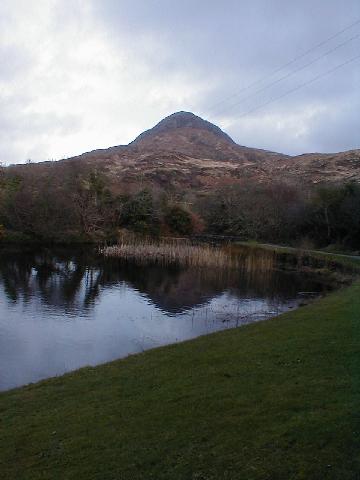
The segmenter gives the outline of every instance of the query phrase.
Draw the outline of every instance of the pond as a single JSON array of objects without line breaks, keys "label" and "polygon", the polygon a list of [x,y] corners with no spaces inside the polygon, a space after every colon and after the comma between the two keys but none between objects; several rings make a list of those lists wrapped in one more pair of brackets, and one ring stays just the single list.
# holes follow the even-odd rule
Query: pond
[{"label": "pond", "polygon": [[61,374],[85,366],[99,364],[162,345],[178,342],[198,336],[268,318],[296,307],[309,297],[326,292],[330,287],[313,277],[274,269],[267,271],[232,269],[187,268],[175,266],[162,267],[154,265],[142,266],[101,257],[88,250],[41,249],[37,251],[1,251],[0,256],[0,390],[5,390]]}]

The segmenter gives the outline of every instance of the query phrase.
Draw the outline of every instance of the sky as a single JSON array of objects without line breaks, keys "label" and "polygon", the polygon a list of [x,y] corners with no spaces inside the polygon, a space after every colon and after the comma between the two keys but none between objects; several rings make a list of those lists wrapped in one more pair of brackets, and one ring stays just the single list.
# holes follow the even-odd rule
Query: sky
[{"label": "sky", "polygon": [[180,110],[190,111],[220,126],[239,144],[296,155],[306,152],[333,152],[360,148],[360,58],[352,60],[360,54],[360,0],[303,0],[299,2],[284,0],[39,0],[0,0],[0,162],[6,164],[61,159],[99,148],[128,143],[144,130],[150,128],[167,115]]}]

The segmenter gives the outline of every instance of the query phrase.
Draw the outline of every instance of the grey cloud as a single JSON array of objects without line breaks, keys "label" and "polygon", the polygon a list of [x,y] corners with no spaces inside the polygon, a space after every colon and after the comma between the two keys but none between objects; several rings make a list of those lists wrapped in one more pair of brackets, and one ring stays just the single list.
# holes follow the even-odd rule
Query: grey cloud
[{"label": "grey cloud", "polygon": [[[52,64],[59,66],[69,52],[61,50],[61,38],[73,35],[75,41],[71,48],[76,52],[78,35],[85,31],[86,22],[91,20],[91,27],[82,42],[91,44],[93,32],[100,32],[108,43],[110,53],[103,86],[107,89],[106,75],[115,75],[111,62],[115,62],[117,55],[125,55],[124,73],[129,90],[114,91],[114,103],[102,102],[102,84],[84,84],[80,77],[74,80],[69,71],[54,73],[54,92],[41,92],[44,97],[54,95],[56,91],[72,88],[74,98],[89,98],[89,106],[96,95],[98,109],[95,113],[99,133],[105,125],[113,130],[111,137],[115,143],[123,143],[125,138],[121,131],[136,131],[157,121],[165,114],[171,114],[173,108],[191,110],[224,127],[239,143],[289,153],[342,150],[360,147],[358,132],[360,61],[347,66],[243,118],[242,114],[311,79],[357,54],[360,46],[360,37],[305,69],[240,104],[234,105],[246,95],[235,96],[215,108],[210,108],[260,78],[275,80],[360,32],[359,24],[276,75],[270,76],[274,70],[351,23],[360,17],[360,4],[358,0],[325,0],[294,2],[283,0],[226,0],[222,2],[215,0],[101,0],[62,0],[55,3],[48,20],[48,37],[43,42],[58,40]],[[78,131],[84,141],[85,124],[79,117],[79,112],[57,112],[56,108],[31,122],[23,108],[0,96],[0,123],[3,135],[16,151],[24,136],[35,145],[41,145],[44,134],[51,141],[51,137]],[[31,52],[0,44],[0,78],[17,92],[14,78],[37,66]],[[162,92],[170,86],[170,94],[178,89],[191,90],[195,84],[194,94],[183,95],[184,101],[168,99]],[[98,66],[90,62],[82,68],[84,77],[99,76]],[[134,108],[116,111],[119,97],[130,98]],[[31,97],[29,103],[37,105],[40,94],[25,90],[17,94]],[[97,147],[105,140],[97,141],[91,134],[87,151]],[[281,129],[266,119],[270,116],[283,119]],[[5,153],[5,147],[0,147],[0,158]],[[81,141],[73,153],[79,153]],[[90,106],[86,116],[93,115]],[[297,117],[302,127],[296,128]],[[304,114],[312,110],[313,116]],[[22,15],[19,8],[15,15]]]},{"label": "grey cloud", "polygon": [[[132,38],[150,36],[157,38],[168,47],[167,58],[158,65],[155,51],[153,61],[157,69],[165,75],[171,71],[193,69],[195,76],[213,83],[214,87],[211,91],[199,96],[195,104],[183,108],[191,109],[215,122],[221,122],[222,113],[233,118],[235,122],[240,115],[312,79],[355,55],[359,51],[360,39],[354,40],[280,83],[246,101],[236,105],[245,95],[241,95],[221,104],[216,108],[209,108],[255,81],[265,77],[279,67],[340,30],[360,17],[360,5],[356,0],[347,2],[345,9],[343,2],[335,0],[306,1],[300,2],[268,1],[237,2],[193,1],[173,2],[169,9],[169,2],[164,0],[133,3],[129,1],[106,0],[96,7],[97,14],[114,34],[119,31],[119,40],[124,33]],[[339,110],[350,98],[355,110],[359,105],[358,85],[359,75],[359,64],[354,64],[343,68],[258,111],[256,115],[273,111],[281,111],[285,115],[302,106],[333,104],[336,98]],[[323,46],[268,80],[272,81],[302,66],[360,32],[359,24]],[[289,153],[297,153],[299,146],[292,147],[296,141],[286,142],[280,136],[274,139],[277,143],[277,150],[285,150]],[[360,145],[357,135],[349,138],[348,131],[343,133],[348,142],[338,140],[337,145],[347,145],[349,149]],[[313,149],[324,149],[323,141],[312,136],[313,143],[307,146]],[[244,133],[232,128],[233,134],[237,140]],[[256,147],[261,131],[255,139],[247,138]],[[140,56],[142,48],[140,43],[137,47]],[[339,124],[338,136],[343,135]],[[268,134],[264,131],[263,138],[268,138]]]},{"label": "grey cloud", "polygon": [[0,83],[5,82],[14,81],[18,77],[24,74],[31,66],[31,56],[24,50],[11,45],[3,46],[0,43],[0,63],[1,67],[0,72]]},{"label": "grey cloud", "polygon": [[356,110],[348,105],[341,109],[338,109],[335,114],[325,116],[318,121],[312,126],[307,143],[309,149],[313,144],[318,145],[317,151],[326,152],[334,152],[348,150],[350,145],[354,145],[354,139],[358,139],[357,145],[359,148],[359,116],[358,112],[360,108],[360,101]]}]

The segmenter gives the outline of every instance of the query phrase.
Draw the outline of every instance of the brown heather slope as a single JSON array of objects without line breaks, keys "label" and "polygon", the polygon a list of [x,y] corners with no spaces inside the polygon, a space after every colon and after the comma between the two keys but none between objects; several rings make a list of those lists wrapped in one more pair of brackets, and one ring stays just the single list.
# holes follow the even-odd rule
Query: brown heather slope
[{"label": "brown heather slope", "polygon": [[278,181],[307,185],[325,182],[360,181],[360,149],[334,154],[306,154],[293,157],[268,151],[238,145],[218,127],[189,112],[177,112],[160,121],[156,126],[140,135],[127,146],[118,146],[86,153],[77,157],[56,162],[48,162],[13,168],[31,169],[33,174],[44,176],[50,173],[58,177],[60,168],[77,171],[94,167],[99,168],[108,176],[115,189],[137,190],[140,186],[151,186],[176,190],[193,189],[205,191],[216,186],[245,182],[250,179],[262,183]]}]

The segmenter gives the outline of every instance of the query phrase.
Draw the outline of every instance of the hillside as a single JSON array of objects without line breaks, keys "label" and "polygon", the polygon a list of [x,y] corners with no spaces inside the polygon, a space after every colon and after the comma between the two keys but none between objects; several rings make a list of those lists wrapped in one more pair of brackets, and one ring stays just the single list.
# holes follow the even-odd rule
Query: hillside
[{"label": "hillside", "polygon": [[86,153],[76,157],[56,162],[46,162],[11,168],[31,170],[34,175],[46,176],[50,173],[60,177],[59,170],[70,167],[75,170],[93,166],[101,169],[106,173],[115,189],[137,190],[139,183],[143,186],[153,186],[169,189],[187,189],[206,190],[212,187],[245,182],[249,179],[262,183],[282,180],[291,183],[317,184],[323,182],[338,182],[350,180],[360,181],[360,150],[355,150],[332,154],[308,154],[293,156],[238,145],[224,132],[218,127],[189,112],[177,112],[160,121],[156,126],[144,132],[128,145],[122,145]]}]

